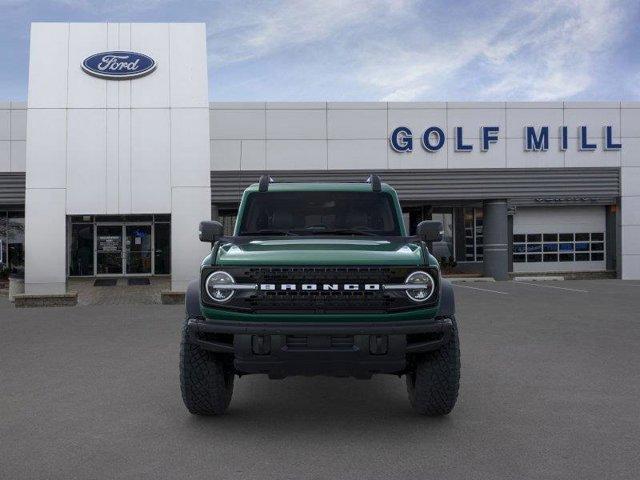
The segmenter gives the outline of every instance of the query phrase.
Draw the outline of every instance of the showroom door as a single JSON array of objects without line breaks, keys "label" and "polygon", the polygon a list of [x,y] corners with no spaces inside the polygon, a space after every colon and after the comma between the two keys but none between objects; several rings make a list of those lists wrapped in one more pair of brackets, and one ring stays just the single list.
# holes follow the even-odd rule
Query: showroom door
[{"label": "showroom door", "polygon": [[97,275],[123,275],[123,229],[122,225],[106,225],[96,224],[96,252],[95,256],[96,266],[95,270]]},{"label": "showroom door", "polygon": [[127,275],[150,275],[153,270],[153,249],[152,228],[152,224],[138,224],[134,225],[124,225],[125,237],[125,271]]}]

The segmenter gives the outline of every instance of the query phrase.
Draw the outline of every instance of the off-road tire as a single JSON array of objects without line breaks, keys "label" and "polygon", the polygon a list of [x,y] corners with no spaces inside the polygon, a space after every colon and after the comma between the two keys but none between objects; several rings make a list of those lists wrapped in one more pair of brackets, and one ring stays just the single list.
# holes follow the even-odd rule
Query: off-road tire
[{"label": "off-road tire", "polygon": [[460,355],[458,333],[456,321],[452,316],[453,329],[448,342],[437,350],[425,353],[415,358],[414,367],[406,374],[406,383],[409,400],[414,410],[420,414],[430,416],[439,416],[449,414],[455,405],[458,396],[460,373]]},{"label": "off-road tire", "polygon": [[199,347],[188,342],[187,328],[188,328],[186,320],[182,332],[182,338],[180,350],[180,383],[183,402],[191,414],[198,415],[219,415],[224,414],[232,398],[234,382],[234,374],[232,370],[222,357]]}]

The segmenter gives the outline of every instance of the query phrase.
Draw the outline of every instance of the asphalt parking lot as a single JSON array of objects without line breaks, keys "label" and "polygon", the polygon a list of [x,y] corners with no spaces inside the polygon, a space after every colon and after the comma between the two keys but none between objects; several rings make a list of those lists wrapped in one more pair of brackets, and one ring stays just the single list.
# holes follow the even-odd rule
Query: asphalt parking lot
[{"label": "asphalt parking lot", "polygon": [[171,478],[386,479],[458,478],[463,479],[604,479],[638,479],[640,464],[640,281],[594,280],[588,281],[467,283],[456,285],[462,354],[461,392],[457,406],[449,417],[437,419],[418,417],[409,408],[403,379],[380,376],[369,381],[351,379],[293,378],[277,381],[254,375],[239,379],[228,415],[218,418],[191,417],[182,405],[178,383],[178,347],[183,308],[154,305],[133,305],[47,309],[14,309],[0,296],[0,478],[15,479]]}]

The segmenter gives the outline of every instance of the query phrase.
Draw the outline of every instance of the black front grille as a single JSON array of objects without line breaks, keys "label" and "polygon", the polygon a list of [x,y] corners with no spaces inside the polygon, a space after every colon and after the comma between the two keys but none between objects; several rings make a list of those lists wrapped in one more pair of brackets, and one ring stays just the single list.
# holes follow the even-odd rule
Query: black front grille
[{"label": "black front grille", "polygon": [[338,283],[342,282],[361,283],[382,283],[399,280],[404,281],[406,268],[382,267],[346,266],[342,267],[254,267],[246,269],[242,274],[256,283]]},{"label": "black front grille", "polygon": [[289,291],[281,292],[258,292],[249,300],[252,310],[310,310],[314,311],[339,310],[373,310],[386,311],[392,302],[390,297],[381,292],[347,292],[335,291],[327,292],[323,291],[307,292],[297,291],[293,292]]},{"label": "black front grille", "polygon": [[[280,285],[287,284],[296,284],[296,290],[287,289],[236,291],[232,300],[218,307],[255,312],[289,312],[312,313],[335,312],[376,312],[381,313],[429,306],[412,302],[402,290],[388,291],[380,290],[365,290],[364,285],[380,285],[392,283],[404,283],[407,276],[419,268],[402,266],[316,266],[310,267],[282,266],[280,267],[234,267],[220,268],[231,274],[237,283],[266,284]],[[340,285],[339,290],[325,290],[321,287],[325,284]],[[357,290],[344,290],[343,284],[356,284],[361,287]],[[316,290],[302,290],[302,284],[311,284],[319,286]],[[206,278],[207,272],[203,272],[203,278]]]},{"label": "black front grille", "polygon": [[[317,291],[286,291],[258,291],[248,301],[251,309],[255,311],[266,310],[295,310],[321,312],[330,311],[351,311],[355,310],[378,311],[387,311],[392,303],[391,297],[380,290],[376,291],[346,291],[342,290],[334,291],[315,290]],[[349,283],[362,285],[390,283],[392,278],[396,277],[390,268],[384,267],[358,267],[284,267],[250,268],[246,273],[253,282],[260,284],[264,283],[281,284],[291,283],[296,284],[340,284]]]}]

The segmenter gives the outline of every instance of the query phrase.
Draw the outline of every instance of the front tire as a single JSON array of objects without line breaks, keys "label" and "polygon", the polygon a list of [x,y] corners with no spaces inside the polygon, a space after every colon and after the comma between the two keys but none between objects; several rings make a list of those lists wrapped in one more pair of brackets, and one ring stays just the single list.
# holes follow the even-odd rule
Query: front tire
[{"label": "front tire", "polygon": [[229,405],[233,394],[234,378],[234,372],[222,357],[188,342],[188,326],[186,320],[183,328],[180,355],[180,383],[183,402],[189,412],[195,415],[220,415],[224,413]]},{"label": "front tire", "polygon": [[458,397],[460,373],[460,355],[457,325],[454,317],[451,317],[453,327],[449,341],[437,350],[425,353],[416,358],[415,366],[406,376],[406,383],[409,400],[414,410],[420,414],[430,416],[438,416],[445,415],[451,412],[455,405]]}]

